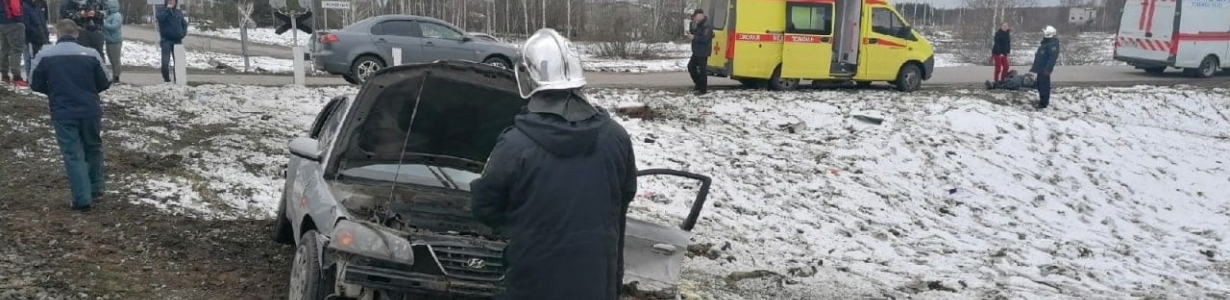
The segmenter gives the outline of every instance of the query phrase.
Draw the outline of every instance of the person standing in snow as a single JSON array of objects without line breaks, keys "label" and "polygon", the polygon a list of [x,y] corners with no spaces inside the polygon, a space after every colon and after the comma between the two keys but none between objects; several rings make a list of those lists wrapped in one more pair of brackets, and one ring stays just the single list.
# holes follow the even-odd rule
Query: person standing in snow
[{"label": "person standing in snow", "polygon": [[524,58],[514,69],[521,95],[527,102],[523,112],[515,117],[515,123],[499,137],[480,178],[471,183],[473,215],[478,219],[510,239],[505,251],[506,265],[504,300],[617,300],[622,286],[623,266],[623,236],[628,207],[636,192],[636,166],[631,140],[624,128],[613,120],[607,111],[590,103],[581,89],[585,86],[580,57],[567,39],[550,29],[541,29],[527,40],[520,50]]},{"label": "person standing in snow", "polygon": [[45,0],[22,0],[23,20],[25,31],[25,43],[30,46],[23,54],[23,61],[25,64],[26,75],[32,72],[32,61],[34,56],[41,50],[44,45],[49,43],[49,35],[47,29],[47,6]]},{"label": "person standing in snow", "polygon": [[691,28],[687,36],[691,41],[691,46],[692,54],[687,65],[688,71],[695,86],[694,91],[699,95],[707,94],[707,61],[712,52],[712,40],[714,36],[713,30],[703,10],[697,9],[692,16],[692,23]]},{"label": "person standing in snow", "polygon": [[19,86],[25,86],[26,84],[22,77],[20,68],[21,58],[25,45],[25,31],[23,23],[24,21],[21,0],[0,0],[0,76],[4,82],[10,82]]},{"label": "person standing in snow", "polygon": [[104,53],[104,43],[102,33],[103,24],[107,12],[105,0],[63,0],[60,5],[59,11],[62,19],[69,19],[75,21],[79,29],[79,35],[77,40],[80,45],[94,49],[101,57]]},{"label": "person standing in snow", "polygon": [[30,84],[32,90],[47,95],[53,127],[62,155],[71,191],[72,209],[82,211],[90,211],[94,198],[100,197],[104,190],[103,155],[101,143],[101,100],[99,94],[110,87],[109,77],[100,54],[76,43],[79,29],[72,20],[61,20],[55,24],[59,37],[56,44],[41,52],[34,58]]},{"label": "person standing in snow", "polygon": [[164,82],[171,82],[170,69],[170,61],[173,56],[173,50],[175,45],[181,44],[187,33],[188,25],[182,11],[178,9],[177,0],[166,0],[163,8],[158,11],[157,16],[158,25],[160,36],[161,62],[161,72]]},{"label": "person standing in snow", "polygon": [[1010,26],[1008,22],[1003,22],[995,33],[994,38],[992,53],[994,69],[994,82],[998,83],[1007,79],[1007,75],[1009,68],[1009,57],[1011,50]]},{"label": "person standing in snow", "polygon": [[110,64],[112,75],[111,81],[113,84],[119,82],[121,72],[122,34],[123,19],[118,0],[107,0],[107,17],[105,18],[103,27],[106,57]]},{"label": "person standing in snow", "polygon": [[1043,31],[1044,38],[1035,54],[1035,58],[1030,72],[1036,74],[1036,86],[1040,98],[1038,103],[1035,107],[1038,109],[1044,109],[1048,107],[1051,93],[1051,77],[1060,55],[1060,43],[1057,37],[1057,30],[1051,26],[1047,26]]}]

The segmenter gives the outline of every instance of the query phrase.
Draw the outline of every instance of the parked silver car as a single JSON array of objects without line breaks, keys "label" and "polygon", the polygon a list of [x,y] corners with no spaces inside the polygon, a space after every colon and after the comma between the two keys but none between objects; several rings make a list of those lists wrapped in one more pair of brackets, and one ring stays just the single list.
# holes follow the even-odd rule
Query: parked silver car
[{"label": "parked silver car", "polygon": [[362,83],[376,71],[391,65],[396,61],[392,57],[394,48],[401,49],[401,63],[406,64],[431,62],[439,60],[463,60],[486,63],[509,69],[517,59],[517,49],[510,45],[484,38],[477,38],[446,22],[429,17],[406,15],[383,15],[362,20],[337,31],[320,31],[315,33],[310,46],[311,56],[316,69],[337,75],[341,75],[349,82],[357,84]]},{"label": "parked silver car", "polygon": [[[463,60],[438,62],[390,67],[374,74],[355,96],[334,98],[322,108],[307,135],[292,140],[285,184],[272,235],[276,242],[296,245],[290,280],[289,299],[491,299],[503,290],[506,237],[477,221],[470,209],[470,183],[479,177],[499,135],[512,123],[524,104],[512,71]],[[671,170],[640,170],[637,176],[677,176],[701,181],[695,199],[676,199],[677,204],[691,202],[690,214],[679,224],[662,224],[628,218],[625,239],[625,289],[640,299],[675,299],[684,255],[712,184],[706,176]]]}]

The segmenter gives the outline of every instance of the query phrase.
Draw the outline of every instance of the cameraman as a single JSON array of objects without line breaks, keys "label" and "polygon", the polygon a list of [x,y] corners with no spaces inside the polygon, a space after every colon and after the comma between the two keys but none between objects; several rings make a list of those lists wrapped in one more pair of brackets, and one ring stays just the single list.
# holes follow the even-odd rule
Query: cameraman
[{"label": "cameraman", "polygon": [[80,45],[96,50],[100,56],[105,54],[103,46],[104,40],[102,33],[105,18],[108,10],[105,0],[62,0],[59,11],[61,18],[73,20],[81,30],[77,39]]}]

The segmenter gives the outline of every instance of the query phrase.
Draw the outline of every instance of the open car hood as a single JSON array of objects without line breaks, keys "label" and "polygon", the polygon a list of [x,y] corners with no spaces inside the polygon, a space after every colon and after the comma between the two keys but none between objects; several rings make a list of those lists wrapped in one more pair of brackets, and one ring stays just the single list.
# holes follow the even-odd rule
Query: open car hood
[{"label": "open car hood", "polygon": [[522,109],[524,101],[518,94],[515,77],[511,71],[489,65],[459,61],[440,61],[432,63],[397,66],[381,70],[364,83],[351,105],[336,139],[334,150],[329,156],[327,174],[337,174],[338,170],[344,170],[378,164],[427,164],[480,172],[501,133],[513,123],[513,119]]}]

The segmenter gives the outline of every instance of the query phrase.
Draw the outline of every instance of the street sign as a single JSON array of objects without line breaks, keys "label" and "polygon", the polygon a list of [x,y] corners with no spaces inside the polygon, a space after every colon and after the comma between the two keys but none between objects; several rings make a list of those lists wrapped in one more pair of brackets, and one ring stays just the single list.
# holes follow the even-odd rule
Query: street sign
[{"label": "street sign", "polygon": [[275,18],[279,20],[282,24],[276,28],[275,33],[280,35],[293,29],[297,29],[309,34],[314,33],[309,21],[312,16],[312,11],[308,11],[296,16],[295,16],[293,21],[290,16],[281,12],[274,12]]},{"label": "street sign", "polygon": [[346,10],[350,9],[350,2],[346,1],[322,1],[321,4],[323,9],[333,9]]}]

